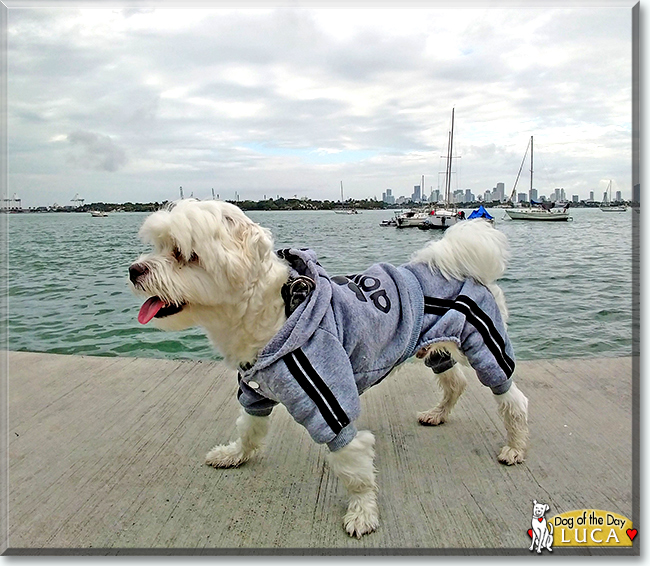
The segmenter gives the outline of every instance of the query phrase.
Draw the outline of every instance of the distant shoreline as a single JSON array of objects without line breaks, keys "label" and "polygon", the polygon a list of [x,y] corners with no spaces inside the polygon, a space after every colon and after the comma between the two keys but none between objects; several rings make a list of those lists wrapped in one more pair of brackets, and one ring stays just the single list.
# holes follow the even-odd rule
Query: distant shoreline
[{"label": "distant shoreline", "polygon": [[[256,201],[225,201],[240,207],[243,211],[269,211],[340,210],[344,209],[371,210],[398,210],[406,208],[419,208],[429,206],[430,203],[408,201],[400,204],[390,204],[375,200],[348,200],[343,204],[339,201],[321,201],[305,199],[287,199],[281,198]],[[153,212],[167,206],[169,201],[146,203],[96,203],[86,204],[76,207],[69,206],[59,207],[32,207],[25,209],[0,209],[0,213],[14,214],[31,213],[54,213],[58,212],[73,213],[88,213],[92,211],[105,212]],[[481,205],[488,209],[503,207],[505,203],[494,202],[485,204],[485,202],[471,202],[457,203],[456,207],[465,209],[476,208]],[[570,208],[599,208],[602,204],[598,202],[579,201],[570,203]],[[627,201],[611,203],[633,206],[633,202]]]}]

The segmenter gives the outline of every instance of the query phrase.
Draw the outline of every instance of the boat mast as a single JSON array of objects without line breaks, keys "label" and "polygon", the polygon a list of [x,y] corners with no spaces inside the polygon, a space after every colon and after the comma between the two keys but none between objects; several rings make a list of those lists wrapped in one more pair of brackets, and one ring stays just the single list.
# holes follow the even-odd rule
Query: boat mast
[{"label": "boat mast", "polygon": [[[515,199],[516,195],[516,188],[527,157],[529,145],[530,147],[532,143],[532,135],[531,139],[528,144],[524,155],[522,159],[522,162],[515,181],[513,187],[509,200],[513,205],[516,201]],[[532,187],[532,150],[531,152],[531,189]]]},{"label": "boat mast", "polygon": [[340,182],[341,192],[341,203],[344,204],[343,187],[342,181]]},{"label": "boat mast", "polygon": [[531,153],[530,178],[530,193],[528,194],[532,194],[533,184],[533,136],[531,136],[530,145],[531,149]]},{"label": "boat mast", "polygon": [[448,143],[447,158],[445,166],[445,174],[444,201],[446,205],[448,201],[449,171],[449,163],[450,159],[449,157],[450,151],[450,147],[451,133],[449,130],[448,135]]},{"label": "boat mast", "polygon": [[450,198],[451,177],[452,163],[453,141],[454,119],[454,108],[452,108],[452,112],[451,129],[449,135],[448,153],[447,160],[447,170],[445,196],[445,204],[449,206]]},{"label": "boat mast", "polygon": [[612,203],[611,190],[612,181],[610,179],[608,187],[609,194],[608,197],[608,204],[611,206]]}]

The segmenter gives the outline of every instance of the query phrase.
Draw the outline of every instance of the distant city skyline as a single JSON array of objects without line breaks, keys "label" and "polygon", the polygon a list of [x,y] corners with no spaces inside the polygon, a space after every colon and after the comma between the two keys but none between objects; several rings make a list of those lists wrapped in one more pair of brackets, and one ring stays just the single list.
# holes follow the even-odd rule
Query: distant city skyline
[{"label": "distant city skyline", "polygon": [[[3,200],[0,206],[2,211],[58,210],[80,209],[93,203],[87,202],[78,194],[71,200],[71,204],[59,204],[32,206],[23,207],[21,199],[15,194]],[[401,195],[396,198],[391,189],[387,189],[380,198],[358,199],[363,200],[382,202],[390,205],[401,204],[434,204],[444,202],[444,196],[442,192],[436,189],[431,191],[430,196],[424,195],[417,196],[417,190],[411,196]],[[508,202],[509,198],[502,196],[496,191],[486,191],[484,195],[474,195],[470,189],[459,189],[453,191],[450,200],[451,204]],[[536,189],[529,190],[528,193],[517,192],[512,202],[550,201],[569,201],[568,196],[563,188],[557,188],[549,195],[543,194],[539,195]],[[236,193],[234,199],[225,199],[233,202],[248,201],[257,202],[280,199],[289,200],[298,198],[297,194],[289,197],[271,196],[264,195],[262,199],[252,199],[240,198],[240,194]],[[593,190],[588,199],[582,199],[577,195],[571,195],[570,200],[575,203],[584,202],[610,203],[608,192],[604,191],[602,201],[595,201]],[[618,202],[630,199],[623,199],[621,191],[616,191],[613,201]],[[123,202],[109,202],[97,201],[96,204],[115,205],[123,205],[128,204]],[[150,204],[154,201],[136,203],[128,201],[132,204]],[[322,201],[341,202],[334,199],[321,199]],[[220,195],[213,193],[212,198],[220,199]],[[181,199],[185,198],[181,187],[180,193]],[[306,200],[308,197],[300,197],[299,200]],[[197,198],[191,193],[189,198]],[[353,198],[345,200],[356,200]],[[419,189],[419,185],[414,188]]]},{"label": "distant city skyline", "polygon": [[[24,204],[25,208],[35,208],[41,206],[75,206],[83,203],[96,202],[103,202],[115,204],[127,202],[160,202],[177,200],[179,198],[197,198],[201,200],[215,199],[235,201],[246,200],[256,201],[270,199],[312,198],[314,200],[328,200],[336,202],[340,201],[340,196],[331,198],[308,197],[299,193],[267,195],[257,198],[241,195],[238,191],[234,191],[232,196],[222,195],[211,189],[209,195],[199,194],[195,195],[193,190],[186,195],[180,185],[177,193],[166,198],[156,199],[150,201],[134,199],[123,201],[99,200],[89,200],[77,193],[68,201],[34,204]],[[357,200],[372,199],[393,204],[397,202],[442,202],[444,198],[444,190],[429,188],[425,193],[421,193],[420,185],[415,185],[412,194],[395,194],[390,187],[380,194],[361,198]],[[497,183],[495,188],[486,191],[482,194],[475,195],[470,188],[452,190],[452,195],[463,194],[463,201],[452,198],[452,202],[477,202],[506,201],[512,193],[504,190],[504,183]],[[566,191],[562,188],[549,189],[546,193],[541,193],[534,188],[523,193],[517,191],[514,201],[519,202],[522,194],[526,195],[526,201],[557,197],[557,191],[562,191],[562,200],[566,200]],[[3,208],[15,208],[22,205],[23,200],[17,192],[6,196]],[[578,201],[595,202],[594,191],[589,191],[588,198],[577,195],[570,197],[578,196]],[[629,200],[632,197],[623,197],[623,191],[616,190],[614,201]],[[602,202],[608,202],[607,191],[603,191]],[[354,195],[346,195],[344,200],[357,199]],[[468,199],[468,194],[475,198]]]},{"label": "distant city skyline", "polygon": [[[159,202],[179,198],[179,187],[201,199],[212,198],[213,189],[224,200],[261,200],[264,195],[339,200],[341,180],[347,197],[359,199],[380,198],[390,188],[394,196],[411,195],[417,185],[425,196],[440,188],[441,156],[446,155],[451,112],[455,108],[453,190],[470,190],[476,197],[504,182],[506,195],[511,191],[530,136],[535,135],[535,190],[548,196],[557,186],[585,201],[591,191],[600,196],[612,179],[612,191],[631,199],[631,2],[613,0],[612,7],[497,7],[486,1],[471,8],[359,9],[311,8],[207,9],[109,8],[90,0],[81,8],[57,6],[8,10],[7,38],[8,48],[8,198],[15,193],[25,207],[71,203],[77,194],[87,202]],[[527,163],[516,190],[528,193]]]}]

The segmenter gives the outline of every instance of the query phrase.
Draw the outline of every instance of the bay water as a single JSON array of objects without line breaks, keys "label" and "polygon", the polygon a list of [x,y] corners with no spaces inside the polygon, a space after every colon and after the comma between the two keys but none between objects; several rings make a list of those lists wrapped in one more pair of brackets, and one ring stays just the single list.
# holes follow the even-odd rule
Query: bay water
[{"label": "bay water", "polygon": [[[8,214],[8,314],[8,348],[12,350],[91,355],[191,359],[221,359],[199,328],[178,332],[163,332],[136,322],[141,300],[128,291],[128,266],[146,249],[136,235],[146,213],[113,213],[102,219],[84,213]],[[571,209],[573,221],[556,223],[507,220],[502,209],[489,209],[496,219],[496,227],[509,238],[512,257],[504,278],[500,280],[510,311],[509,330],[517,359],[629,356],[632,348],[632,213],[604,213],[597,209]],[[442,238],[442,232],[378,226],[381,220],[391,218],[393,211],[366,211],[358,215],[340,215],[330,211],[282,211],[274,212],[248,212],[250,218],[273,231],[276,248],[309,247],[317,252],[320,262],[331,275],[355,273],[376,262],[405,263],[414,252],[432,239]]]}]

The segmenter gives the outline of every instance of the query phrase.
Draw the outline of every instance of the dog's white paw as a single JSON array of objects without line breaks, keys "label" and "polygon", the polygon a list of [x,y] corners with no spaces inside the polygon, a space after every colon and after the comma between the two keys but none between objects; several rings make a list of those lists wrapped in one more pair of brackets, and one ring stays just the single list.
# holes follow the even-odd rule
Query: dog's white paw
[{"label": "dog's white paw", "polygon": [[446,411],[438,408],[435,408],[428,411],[420,412],[417,415],[419,423],[423,425],[436,426],[442,424],[446,421],[447,415]]},{"label": "dog's white paw", "polygon": [[208,452],[205,459],[205,463],[216,468],[226,468],[235,467],[245,463],[249,459],[251,454],[247,454],[242,451],[241,443],[238,440],[227,445],[218,445]]},{"label": "dog's white paw", "polygon": [[502,449],[498,457],[498,461],[507,465],[512,465],[523,462],[525,458],[525,454],[523,450],[519,450],[506,445]]},{"label": "dog's white paw", "polygon": [[363,507],[357,503],[351,503],[344,518],[344,527],[347,533],[351,536],[355,536],[359,538],[376,530],[379,525],[379,520],[377,507],[374,500],[370,506]]}]

